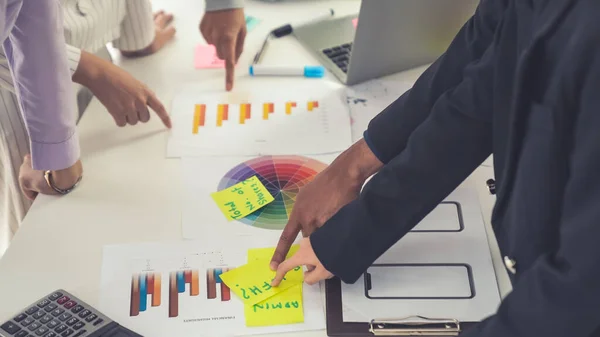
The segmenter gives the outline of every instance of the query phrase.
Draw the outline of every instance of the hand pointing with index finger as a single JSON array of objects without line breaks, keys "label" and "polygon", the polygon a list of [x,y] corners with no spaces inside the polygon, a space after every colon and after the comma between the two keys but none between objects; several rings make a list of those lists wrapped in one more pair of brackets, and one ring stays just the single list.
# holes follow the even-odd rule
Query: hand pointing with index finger
[{"label": "hand pointing with index finger", "polygon": [[293,256],[279,264],[277,269],[275,278],[272,282],[271,285],[275,287],[280,284],[287,272],[299,266],[307,266],[311,270],[304,273],[304,280],[307,284],[312,285],[317,283],[320,281],[333,277],[333,274],[326,270],[317,257],[313,250],[309,238],[303,238],[300,243],[300,248]]}]

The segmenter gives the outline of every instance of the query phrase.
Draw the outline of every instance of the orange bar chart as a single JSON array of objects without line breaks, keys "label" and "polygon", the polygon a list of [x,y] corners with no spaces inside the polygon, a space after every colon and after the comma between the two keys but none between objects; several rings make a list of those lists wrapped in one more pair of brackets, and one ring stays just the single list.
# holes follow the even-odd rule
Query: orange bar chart
[{"label": "orange bar chart", "polygon": [[179,294],[185,292],[185,285],[189,283],[190,296],[195,296],[199,295],[199,285],[198,270],[187,270],[183,271],[175,271],[170,273],[169,284],[169,317],[177,317],[179,314]]},{"label": "orange bar chart", "polygon": [[246,104],[248,103],[244,104],[240,104],[240,110],[239,123],[241,124],[245,124],[245,120],[250,119],[251,115],[251,104]]},{"label": "orange bar chart", "polygon": [[308,111],[312,111],[315,109],[313,108],[318,108],[319,106],[319,105],[318,101],[309,101],[307,104],[307,109]]},{"label": "orange bar chart", "polygon": [[297,102],[287,102],[285,106],[285,109],[286,115],[291,115],[292,111],[292,108],[297,106],[296,103]]},{"label": "orange bar chart", "polygon": [[223,121],[227,121],[228,119],[228,105],[226,104],[219,104],[217,108],[217,125],[218,127],[222,126]]},{"label": "orange bar chart", "polygon": [[193,134],[197,134],[200,126],[204,126],[205,118],[205,114],[206,108],[205,104],[196,104],[195,107],[193,122],[193,128],[192,132]]},{"label": "orange bar chart", "polygon": [[263,120],[268,120],[268,116],[269,114],[274,112],[274,104],[272,103],[264,103],[263,106]]}]

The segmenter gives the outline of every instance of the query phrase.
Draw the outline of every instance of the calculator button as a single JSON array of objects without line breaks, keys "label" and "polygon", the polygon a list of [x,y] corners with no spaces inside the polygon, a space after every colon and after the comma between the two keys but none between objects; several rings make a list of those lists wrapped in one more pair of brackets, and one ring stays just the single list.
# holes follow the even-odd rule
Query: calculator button
[{"label": "calculator button", "polygon": [[53,311],[52,310],[52,315],[55,317],[57,317],[61,315],[65,310],[61,308],[58,308]]},{"label": "calculator button", "polygon": [[50,300],[46,299],[44,299],[40,301],[37,305],[38,307],[42,308],[48,305],[49,303],[50,305]]},{"label": "calculator button", "polygon": [[76,323],[73,327],[73,329],[78,330],[85,326],[85,323],[80,321]]},{"label": "calculator button", "polygon": [[31,317],[27,317],[26,319],[21,322],[21,325],[25,326],[25,327],[33,323],[34,321]]},{"label": "calculator button", "polygon": [[28,328],[31,332],[32,331],[36,330],[41,327],[41,324],[37,322],[35,322],[31,324],[28,327]]},{"label": "calculator button", "polygon": [[54,303],[50,303],[49,305],[44,308],[44,309],[46,312],[50,312],[54,310],[58,307],[58,305]]},{"label": "calculator button", "polygon": [[87,309],[86,309],[82,311],[81,311],[78,316],[82,318],[84,318],[91,314],[91,311]]},{"label": "calculator button", "polygon": [[43,311],[41,310],[37,312],[32,315],[31,317],[37,320],[38,320],[45,316],[46,313]]},{"label": "calculator button", "polygon": [[73,317],[71,318],[65,323],[69,326],[71,326],[80,321],[77,318]]},{"label": "calculator button", "polygon": [[69,328],[66,325],[62,324],[58,326],[54,331],[57,333],[61,333]]},{"label": "calculator button", "polygon": [[70,298],[66,296],[63,296],[57,300],[57,303],[61,305],[71,300],[70,299]]},{"label": "calculator button", "polygon": [[[82,330],[78,332],[72,337],[78,337],[86,333],[88,331],[84,330]],[[46,337],[48,337],[47,335]]]},{"label": "calculator button", "polygon": [[96,326],[102,323],[103,321],[104,320],[100,318],[100,320],[99,318],[96,322],[95,321],[93,325]]},{"label": "calculator button", "polygon": [[67,302],[64,305],[64,306],[66,309],[70,309],[76,305],[77,303],[75,301],[71,300]]},{"label": "calculator button", "polygon": [[40,323],[45,324],[46,324],[52,320],[52,316],[48,315],[44,316],[40,321]]},{"label": "calculator button", "polygon": [[17,325],[17,324],[10,321],[9,321],[0,326],[0,328],[1,328],[10,334],[14,334],[20,330],[22,329]]},{"label": "calculator button", "polygon": [[27,318],[27,315],[26,315],[22,313],[23,314],[20,314],[13,319],[17,322],[20,322],[26,318]]},{"label": "calculator button", "polygon": [[40,309],[37,307],[33,307],[29,308],[26,312],[27,314],[31,315],[38,311]]},{"label": "calculator button", "polygon": [[15,335],[15,337],[24,337],[28,336],[28,332],[24,330],[22,330],[18,332]]},{"label": "calculator button", "polygon": [[98,316],[96,314],[92,314],[90,315],[86,318],[84,319],[88,322],[91,322],[95,320]]},{"label": "calculator button", "polygon": [[47,333],[48,333],[49,329],[43,326],[41,327],[34,333],[38,336],[42,336]]},{"label": "calculator button", "polygon": [[61,336],[65,337],[69,336],[74,333],[74,330],[70,329],[67,329],[69,330],[63,332],[61,335]]},{"label": "calculator button", "polygon": [[55,333],[56,332],[51,331],[44,337],[56,337],[59,335]]},{"label": "calculator button", "polygon": [[47,327],[51,329],[53,329],[59,325],[60,325],[60,322],[57,320],[53,320],[47,324]]},{"label": "calculator button", "polygon": [[60,292],[56,292],[54,293],[47,298],[51,300],[54,301],[55,301],[63,296],[64,295]]},{"label": "calculator button", "polygon": [[80,305],[75,305],[77,306],[73,307],[71,311],[74,313],[78,313],[82,311],[84,308],[84,307]]},{"label": "calculator button", "polygon": [[60,321],[64,321],[63,322],[70,318],[71,318],[72,315],[69,313],[64,313],[58,317]]}]

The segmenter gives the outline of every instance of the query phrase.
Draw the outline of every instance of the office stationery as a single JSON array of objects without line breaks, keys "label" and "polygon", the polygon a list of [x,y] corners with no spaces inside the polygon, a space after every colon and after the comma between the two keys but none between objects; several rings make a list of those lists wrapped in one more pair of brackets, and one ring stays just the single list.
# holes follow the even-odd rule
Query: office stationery
[{"label": "office stationery", "polygon": [[254,64],[249,67],[249,74],[252,76],[260,76],[264,75],[269,76],[301,76],[309,78],[319,78],[324,76],[325,72],[325,68],[322,66],[298,66],[268,65]]},{"label": "office stationery", "polygon": [[300,267],[291,270],[277,287],[271,286],[271,282],[275,277],[275,272],[270,269],[268,261],[262,260],[251,261],[244,265],[238,267],[220,275],[221,280],[243,301],[245,305],[252,306],[256,304],[281,293],[296,285],[303,283],[303,272]]},{"label": "office stationery", "polygon": [[224,68],[225,64],[224,60],[218,58],[215,46],[213,45],[206,45],[200,44],[195,47],[194,56],[194,65],[196,69],[209,68]]},{"label": "office stationery", "polygon": [[0,324],[0,337],[18,337],[37,336],[56,337],[61,336],[84,337],[100,337],[107,336],[142,337],[136,333],[117,323],[97,309],[91,306],[74,295],[62,289],[59,289],[34,302],[21,311],[16,313],[12,319]]},{"label": "office stationery", "polygon": [[353,284],[345,284],[336,279],[326,281],[327,311],[327,329],[330,336],[416,335],[425,336],[455,336],[468,327],[494,313],[501,302],[484,225],[476,192],[468,188],[459,188],[448,196],[444,202],[457,205],[461,212],[453,215],[462,225],[459,230],[447,231],[410,232],[388,250]]},{"label": "office stationery", "polygon": [[394,80],[394,75],[384,79],[376,79],[352,86],[346,86],[345,91],[346,101],[351,118],[352,138],[354,142],[360,140],[372,119],[412,87],[412,82]]},{"label": "office stationery", "polygon": [[[251,306],[245,306],[246,326],[263,326],[287,324],[300,323],[304,321],[304,312],[302,292],[303,287],[301,283],[293,286],[288,289],[273,296],[264,301]],[[248,250],[248,263],[258,261],[262,261],[265,265],[269,265],[275,250],[274,246],[267,248],[256,248]],[[300,245],[292,245],[286,257],[291,257],[298,249]]]},{"label": "office stationery", "polygon": [[325,83],[311,84],[290,81],[277,85],[257,87],[249,90],[240,89],[235,92],[183,90],[176,94],[172,107],[172,128],[169,134],[166,157],[197,156],[203,155],[214,156],[253,155],[266,154],[316,154],[337,152],[347,149],[351,144],[351,129],[346,105],[341,90],[335,90]]},{"label": "office stationery", "polygon": [[[146,337],[179,336],[216,336],[249,335],[325,329],[323,305],[319,286],[300,284],[303,300],[300,304],[296,297],[288,298],[282,293],[280,297],[272,297],[251,307],[253,315],[249,315],[243,302],[223,281],[221,276],[248,262],[248,249],[270,247],[273,242],[256,238],[252,240],[236,240],[216,241],[211,244],[197,241],[186,241],[113,245],[105,246],[103,253],[99,301],[99,308],[108,315],[121,322],[125,326]],[[297,315],[296,305],[302,308],[302,319],[298,322],[298,316],[291,321],[281,317],[283,313]],[[145,310],[131,316],[131,302],[140,303],[140,308],[144,308],[143,298],[146,299]],[[160,291],[157,287],[157,275],[160,275]],[[268,320],[274,318],[277,325],[270,325]]]},{"label": "office stationery", "polygon": [[233,220],[245,217],[249,214],[253,213],[272,202],[274,199],[270,192],[265,187],[262,183],[255,175],[230,187],[210,194],[228,220]]},{"label": "office stationery", "polygon": [[457,0],[453,1],[435,0],[369,0],[361,1],[360,13],[330,20],[323,20],[293,28],[292,34],[331,72],[344,84],[352,85],[430,63],[439,57],[446,49],[459,30],[473,14],[479,2],[478,0]]}]

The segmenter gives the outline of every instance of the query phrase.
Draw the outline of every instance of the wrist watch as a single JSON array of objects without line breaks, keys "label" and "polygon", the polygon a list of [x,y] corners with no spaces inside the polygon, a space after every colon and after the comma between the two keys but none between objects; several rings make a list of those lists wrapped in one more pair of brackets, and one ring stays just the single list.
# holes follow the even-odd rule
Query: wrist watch
[{"label": "wrist watch", "polygon": [[55,191],[60,194],[65,195],[69,193],[73,190],[74,190],[81,180],[83,176],[80,176],[76,182],[75,181],[74,185],[66,189],[62,189],[57,187],[54,182],[52,176],[52,174],[50,170],[48,170],[44,172],[44,177],[49,187],[51,188]]}]

